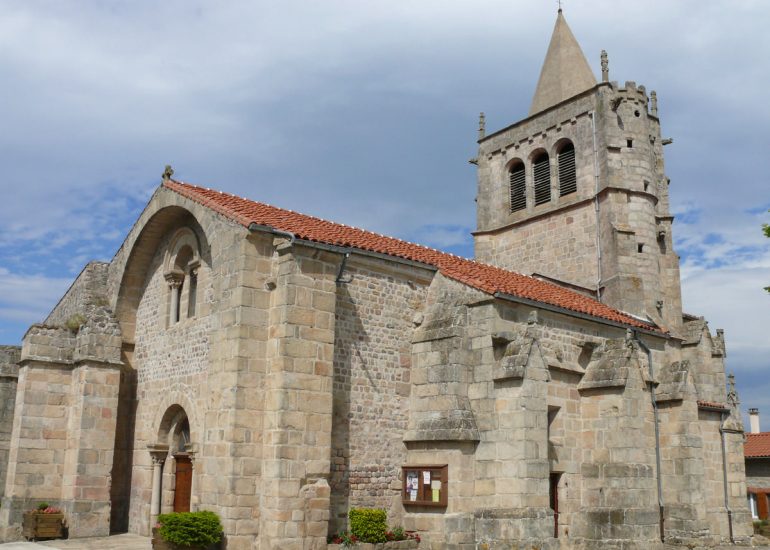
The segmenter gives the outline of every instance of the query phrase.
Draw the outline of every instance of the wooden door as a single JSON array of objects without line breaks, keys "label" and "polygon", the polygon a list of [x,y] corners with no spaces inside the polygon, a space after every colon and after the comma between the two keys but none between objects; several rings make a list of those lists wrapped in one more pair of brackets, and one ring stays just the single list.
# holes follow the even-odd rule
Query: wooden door
[{"label": "wooden door", "polygon": [[768,493],[757,493],[756,496],[757,507],[757,511],[759,519],[768,519]]},{"label": "wooden door", "polygon": [[192,477],[192,463],[190,457],[185,454],[180,454],[174,456],[176,465],[175,478],[174,506],[173,508],[174,512],[189,512],[190,508]]}]

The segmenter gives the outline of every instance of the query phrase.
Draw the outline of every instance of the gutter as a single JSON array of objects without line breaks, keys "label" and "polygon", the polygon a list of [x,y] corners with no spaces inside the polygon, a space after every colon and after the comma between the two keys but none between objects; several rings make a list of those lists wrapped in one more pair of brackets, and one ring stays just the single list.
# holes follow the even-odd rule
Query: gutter
[{"label": "gutter", "polygon": [[[634,339],[646,353],[648,358],[648,365],[650,380],[650,394],[654,417],[655,448],[657,473],[657,485],[659,516],[659,520],[660,538],[661,542],[665,542],[664,519],[664,506],[662,481],[660,436],[658,407],[655,394],[654,379],[654,371],[652,355],[650,348],[640,339],[636,330],[633,331]],[[723,455],[724,453],[724,437],[723,439]]]},{"label": "gutter", "polygon": [[296,244],[312,248],[343,254],[349,254],[354,253],[363,256],[385,260],[410,266],[425,269],[434,272],[439,271],[438,267],[433,265],[401,257],[367,250],[349,246],[342,246],[329,244],[303,239],[290,232],[277,229],[267,225],[263,225],[255,223],[251,223],[248,227],[249,232],[262,232],[282,236],[289,238],[292,244]]}]

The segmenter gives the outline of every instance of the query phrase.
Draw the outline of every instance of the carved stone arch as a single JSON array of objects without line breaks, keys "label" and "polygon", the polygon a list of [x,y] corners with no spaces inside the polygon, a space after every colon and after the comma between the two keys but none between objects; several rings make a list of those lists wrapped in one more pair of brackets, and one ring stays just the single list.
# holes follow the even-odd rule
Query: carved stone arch
[{"label": "carved stone arch", "polygon": [[196,266],[200,264],[200,247],[197,235],[190,227],[186,226],[178,229],[171,238],[164,256],[164,275],[168,276],[170,274],[187,271],[188,266]]},{"label": "carved stone arch", "polygon": [[211,265],[211,256],[209,240],[198,219],[192,212],[180,206],[168,206],[159,209],[145,222],[143,226],[130,234],[123,246],[129,247],[130,251],[119,278],[120,284],[114,309],[117,319],[120,324],[124,342],[134,344],[136,316],[136,312],[147,283],[147,272],[163,239],[175,228],[181,228],[175,236],[180,249],[192,241],[197,244],[198,257],[201,262]]},{"label": "carved stone arch", "polygon": [[574,143],[572,139],[566,136],[562,137],[555,142],[553,144],[549,153],[552,158],[556,158],[557,156],[565,147],[570,146],[574,147]]},{"label": "carved stone arch", "polygon": [[512,158],[505,164],[505,172],[506,174],[510,172],[513,167],[519,165],[525,165],[525,160],[518,156],[516,156]]},{"label": "carved stone arch", "polygon": [[157,427],[155,443],[162,446],[167,445],[172,448],[171,444],[176,431],[181,427],[180,422],[187,419],[189,427],[190,444],[194,447],[200,443],[202,430],[197,409],[192,401],[180,387],[175,385],[167,393],[157,408],[153,424]]},{"label": "carved stone arch", "polygon": [[537,159],[544,155],[550,159],[550,153],[546,148],[541,146],[536,148],[532,150],[528,156],[528,161],[531,165]]}]

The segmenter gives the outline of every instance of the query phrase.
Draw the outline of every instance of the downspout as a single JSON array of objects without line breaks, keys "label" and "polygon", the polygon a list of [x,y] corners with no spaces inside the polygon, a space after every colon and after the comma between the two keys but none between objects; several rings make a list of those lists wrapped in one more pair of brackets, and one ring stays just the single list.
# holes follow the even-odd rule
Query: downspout
[{"label": "downspout", "polygon": [[335,282],[337,284],[350,282],[350,279],[346,280],[343,279],[344,271],[348,259],[350,255],[350,251],[344,253],[343,258],[341,262]]},{"label": "downspout", "polygon": [[595,119],[595,111],[591,111],[589,115],[591,119],[593,146],[595,190],[594,204],[596,221],[596,238],[597,260],[597,273],[596,294],[597,300],[601,302],[602,266],[602,251],[600,237],[600,213],[599,192],[600,182],[598,158],[597,139],[597,133]]},{"label": "downspout", "polygon": [[648,358],[648,365],[650,381],[649,383],[651,400],[654,416],[655,450],[656,456],[657,478],[657,485],[659,516],[659,522],[660,538],[661,542],[665,542],[664,521],[664,507],[662,483],[661,453],[660,444],[659,416],[654,385],[654,370],[651,349],[640,339],[636,330],[634,330],[634,338],[646,353]]},{"label": "downspout", "polygon": [[726,446],[724,425],[730,413],[723,410],[721,413],[722,420],[720,426],[720,433],[723,473],[723,481],[724,503],[727,512],[729,535],[731,544],[735,544],[733,529],[732,511],[729,505],[728,484],[728,477],[726,457]]}]

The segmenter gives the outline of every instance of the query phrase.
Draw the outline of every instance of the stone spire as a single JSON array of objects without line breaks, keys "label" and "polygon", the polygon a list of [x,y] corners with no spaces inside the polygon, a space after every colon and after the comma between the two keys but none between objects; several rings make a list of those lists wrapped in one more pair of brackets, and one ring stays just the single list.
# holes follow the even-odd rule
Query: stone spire
[{"label": "stone spire", "polygon": [[569,27],[560,8],[544,63],[542,67],[535,94],[528,115],[532,115],[591,88],[597,84],[596,80],[580,47]]}]

